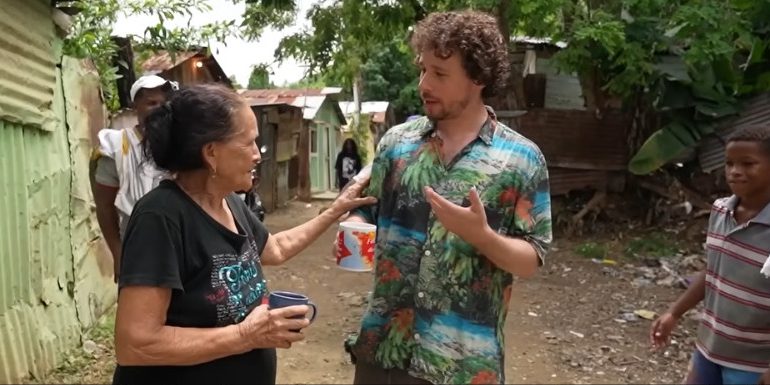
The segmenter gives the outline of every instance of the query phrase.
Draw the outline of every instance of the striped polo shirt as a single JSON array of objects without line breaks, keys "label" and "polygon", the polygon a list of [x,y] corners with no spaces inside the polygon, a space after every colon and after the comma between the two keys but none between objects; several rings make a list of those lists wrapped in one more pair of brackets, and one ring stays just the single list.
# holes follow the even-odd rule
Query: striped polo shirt
[{"label": "striped polo shirt", "polygon": [[714,363],[727,367],[752,372],[764,372],[770,363],[770,280],[759,272],[770,255],[770,203],[755,218],[742,225],[737,224],[733,216],[739,199],[733,196],[716,200],[710,215],[707,240],[707,267],[704,309],[698,335],[697,346],[701,353]]}]

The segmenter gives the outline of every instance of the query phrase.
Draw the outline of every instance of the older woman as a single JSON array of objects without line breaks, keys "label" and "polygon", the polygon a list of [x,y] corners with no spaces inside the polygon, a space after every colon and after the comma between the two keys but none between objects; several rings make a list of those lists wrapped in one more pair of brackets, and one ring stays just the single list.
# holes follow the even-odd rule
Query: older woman
[{"label": "older woman", "polygon": [[358,198],[364,184],[359,183],[347,190],[323,214],[295,228],[272,235],[233,192],[250,188],[253,170],[261,158],[255,143],[258,133],[255,115],[241,97],[229,89],[215,85],[198,85],[179,91],[162,107],[153,112],[146,121],[145,148],[157,166],[175,175],[142,198],[135,207],[126,230],[121,268],[115,340],[118,365],[113,379],[113,383],[274,383],[276,372],[276,348],[287,348],[304,337],[301,333],[292,331],[308,326],[306,305],[272,309],[264,305],[267,290],[261,265],[278,265],[288,260],[305,248],[344,213],[360,205],[373,203],[371,198]]}]

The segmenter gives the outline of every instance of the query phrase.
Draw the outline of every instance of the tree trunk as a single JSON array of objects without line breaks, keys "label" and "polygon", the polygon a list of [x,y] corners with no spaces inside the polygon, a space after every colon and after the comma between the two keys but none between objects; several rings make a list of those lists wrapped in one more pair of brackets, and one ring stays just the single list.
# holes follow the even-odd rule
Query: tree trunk
[{"label": "tree trunk", "polygon": [[353,91],[354,113],[354,119],[357,123],[360,119],[361,107],[362,100],[361,102],[361,94],[362,76],[360,67],[356,72],[353,78]]},{"label": "tree trunk", "polygon": [[310,122],[303,119],[299,139],[298,160],[299,164],[298,173],[298,177],[299,181],[298,186],[298,197],[300,201],[308,202],[312,200],[311,187],[310,164],[309,166],[310,158]]},{"label": "tree trunk", "polygon": [[121,108],[130,108],[133,104],[130,98],[130,88],[136,79],[134,68],[134,56],[131,39],[122,37],[114,36],[111,38],[118,48],[113,59],[113,63],[117,68],[117,74],[122,76],[116,80],[119,103]]},{"label": "tree trunk", "polygon": [[578,2],[581,0],[573,0],[573,2],[563,7],[562,10],[563,29],[566,33],[572,31],[572,27],[574,23],[579,5]]},{"label": "tree trunk", "polygon": [[[512,64],[511,69],[505,90],[495,98],[494,107],[500,110],[517,110],[522,108],[526,105],[522,77],[518,68]],[[511,0],[500,0],[494,12],[500,32],[504,39],[509,52],[509,57],[512,52],[511,31],[509,15],[511,3]]]},{"label": "tree trunk", "polygon": [[510,26],[508,18],[508,14],[510,7],[510,0],[500,0],[496,12],[496,16],[499,29],[507,44],[510,44],[510,38],[511,34],[510,30]]}]

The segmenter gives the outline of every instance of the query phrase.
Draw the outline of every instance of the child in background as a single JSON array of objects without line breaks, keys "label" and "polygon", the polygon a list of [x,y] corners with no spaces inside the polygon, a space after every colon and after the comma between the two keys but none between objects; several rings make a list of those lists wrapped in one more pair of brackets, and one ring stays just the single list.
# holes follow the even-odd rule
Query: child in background
[{"label": "child in background", "polygon": [[683,315],[703,300],[704,307],[695,348],[685,384],[770,384],[770,289],[770,280],[760,272],[770,253],[770,126],[753,126],[740,129],[728,139],[725,155],[725,176],[733,196],[716,200],[712,208],[708,226],[706,271],[700,273],[684,294],[652,324],[650,338],[654,347],[659,348],[669,343],[672,330]]}]

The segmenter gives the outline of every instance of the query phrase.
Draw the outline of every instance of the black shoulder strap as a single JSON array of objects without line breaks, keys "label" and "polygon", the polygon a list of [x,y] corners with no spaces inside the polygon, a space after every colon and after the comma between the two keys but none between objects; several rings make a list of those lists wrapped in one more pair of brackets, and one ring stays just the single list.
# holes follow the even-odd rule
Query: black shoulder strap
[{"label": "black shoulder strap", "polygon": [[243,227],[243,229],[246,233],[245,235],[250,238],[254,239],[254,233],[255,229],[252,223],[249,219],[248,213],[246,212],[247,208],[244,202],[240,200],[241,199],[236,196],[232,194],[227,197],[227,199],[233,215],[238,224]]},{"label": "black shoulder strap", "polygon": [[264,249],[269,237],[269,232],[263,224],[258,219],[254,213],[249,210],[245,203],[240,198],[235,195],[232,195],[228,197],[231,209],[236,220],[243,228],[247,232],[246,236],[251,240],[255,242],[261,253]]}]

